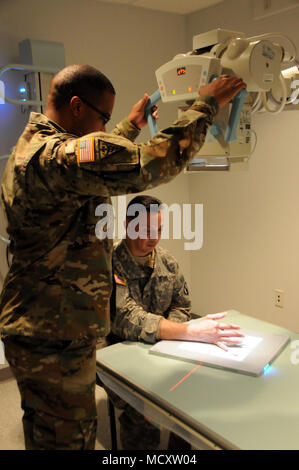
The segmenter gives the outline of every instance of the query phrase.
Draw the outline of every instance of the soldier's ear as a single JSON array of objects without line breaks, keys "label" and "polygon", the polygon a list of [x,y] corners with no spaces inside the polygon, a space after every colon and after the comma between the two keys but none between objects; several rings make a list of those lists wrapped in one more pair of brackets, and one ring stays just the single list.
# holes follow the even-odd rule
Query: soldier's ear
[{"label": "soldier's ear", "polygon": [[73,96],[70,101],[69,105],[72,112],[75,117],[79,117],[82,113],[83,108],[83,104],[81,100],[78,96]]}]

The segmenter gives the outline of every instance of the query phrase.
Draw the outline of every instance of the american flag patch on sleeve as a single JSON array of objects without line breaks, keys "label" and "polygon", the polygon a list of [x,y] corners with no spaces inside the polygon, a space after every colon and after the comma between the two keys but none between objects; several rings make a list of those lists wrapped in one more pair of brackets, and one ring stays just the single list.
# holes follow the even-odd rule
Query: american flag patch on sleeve
[{"label": "american flag patch on sleeve", "polygon": [[94,156],[94,137],[90,137],[90,138],[79,139],[79,142],[77,150],[77,158],[78,164],[86,162],[93,162],[95,161]]}]

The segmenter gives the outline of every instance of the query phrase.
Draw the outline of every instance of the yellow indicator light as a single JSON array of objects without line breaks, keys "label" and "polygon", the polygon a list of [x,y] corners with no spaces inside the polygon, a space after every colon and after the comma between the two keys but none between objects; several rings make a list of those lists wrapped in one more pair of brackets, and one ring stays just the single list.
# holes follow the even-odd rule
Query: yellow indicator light
[{"label": "yellow indicator light", "polygon": [[176,90],[174,90],[172,92],[174,96],[176,94]]}]

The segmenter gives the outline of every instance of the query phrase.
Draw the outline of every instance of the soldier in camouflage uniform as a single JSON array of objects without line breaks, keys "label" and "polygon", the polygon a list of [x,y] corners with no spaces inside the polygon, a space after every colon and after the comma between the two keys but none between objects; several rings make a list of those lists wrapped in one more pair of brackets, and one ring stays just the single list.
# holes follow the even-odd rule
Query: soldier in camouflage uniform
[{"label": "soldier in camouflage uniform", "polygon": [[[125,239],[115,244],[113,252],[113,267],[115,286],[111,312],[111,332],[107,339],[109,345],[122,340],[141,341],[152,344],[162,339],[179,339],[212,342],[222,346],[217,329],[223,334],[227,335],[224,341],[237,342],[240,335],[236,325],[222,324],[216,321],[225,317],[225,313],[209,315],[200,324],[194,324],[191,328],[184,323],[191,319],[191,305],[188,288],[184,276],[180,273],[177,261],[167,250],[157,245],[161,236],[163,218],[161,201],[150,196],[142,195],[136,197],[128,204],[126,223],[127,230]],[[142,450],[154,450],[159,446],[160,432],[156,427],[149,423],[147,419],[118,397],[112,391],[106,390],[115,406],[123,410],[120,416],[120,434],[123,448],[129,450],[137,449]],[[188,449],[188,444],[177,436],[171,433],[169,449]],[[130,224],[135,219],[129,214],[136,211],[140,213],[134,223],[134,230],[130,232]],[[209,331],[210,337],[206,336]]]},{"label": "soldier in camouflage uniform", "polygon": [[[145,222],[147,226],[136,239],[130,239],[127,233],[126,239],[115,244],[113,252],[113,269],[116,286],[116,311],[111,313],[111,332],[123,340],[140,341],[153,344],[160,339],[159,326],[163,317],[175,322],[184,322],[191,319],[191,304],[187,284],[183,275],[179,270],[178,263],[168,250],[157,245],[161,235],[162,222],[161,211],[150,213],[150,205],[159,207],[162,203],[154,197],[142,195],[134,198],[128,205],[128,209],[136,204],[142,205],[148,213],[148,218]],[[149,238],[140,238],[147,231],[150,236]],[[127,225],[131,221],[127,216]],[[157,227],[152,226],[157,222]]]},{"label": "soldier in camouflage uniform", "polygon": [[[142,341],[149,343],[154,343],[160,339],[160,323],[163,317],[173,322],[184,322],[191,319],[191,305],[188,288],[184,276],[180,273],[177,261],[167,250],[157,245],[160,238],[162,221],[160,211],[153,214],[159,217],[150,219],[150,213],[155,205],[158,210],[162,203],[158,199],[144,195],[135,197],[129,204],[127,210],[137,204],[144,208],[148,215],[143,222],[146,227],[139,227],[140,237],[131,240],[127,233],[126,239],[115,244],[113,252],[113,268],[115,284],[115,309],[111,311],[111,333],[107,339],[108,344],[123,340]],[[158,448],[160,440],[160,431],[143,416],[109,390],[107,392],[116,407],[123,410],[120,416],[120,435],[123,449],[154,450]],[[176,443],[177,448],[188,448],[187,444],[172,433],[170,437],[172,444]],[[131,218],[127,216],[126,223],[128,228]]]},{"label": "soldier in camouflage uniform", "polygon": [[141,191],[169,181],[179,173],[202,145],[207,129],[218,109],[218,104],[223,105],[245,86],[241,80],[220,78],[202,90],[207,96],[200,96],[189,110],[176,122],[145,144],[135,144],[134,140],[146,123],[144,112],[148,96],[138,102],[132,109],[127,118],[117,125],[113,132],[108,134],[105,127],[113,109],[115,92],[109,80],[93,67],[76,65],[63,69],[52,81],[45,115],[32,113],[23,133],[19,139],[7,164],[2,181],[2,200],[7,219],[13,261],[4,283],[0,301],[0,328],[6,355],[18,382],[24,413],[23,421],[26,449],[94,449],[96,431],[95,382],[95,343],[97,337],[106,335],[109,330],[109,300],[112,289],[111,261],[112,241],[108,239],[100,241],[95,234],[96,217],[95,209],[100,203],[110,203],[110,196]]}]

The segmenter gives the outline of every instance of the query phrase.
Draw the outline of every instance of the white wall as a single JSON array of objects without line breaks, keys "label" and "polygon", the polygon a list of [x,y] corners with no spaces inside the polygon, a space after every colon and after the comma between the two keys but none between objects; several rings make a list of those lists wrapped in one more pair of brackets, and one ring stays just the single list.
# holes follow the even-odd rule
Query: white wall
[{"label": "white wall", "polygon": [[[175,202],[204,203],[204,247],[196,253],[183,251],[183,241],[160,242],[175,254],[192,288],[193,310],[203,314],[234,307],[248,314],[299,330],[298,306],[298,243],[299,237],[297,176],[299,172],[298,145],[298,112],[294,111],[275,116],[257,116],[253,121],[259,138],[248,172],[186,175],[181,175],[172,183],[162,186],[151,192],[168,204]],[[299,50],[298,9],[258,21],[252,20],[251,0],[225,0],[224,3],[188,16],[184,16],[140,9],[124,5],[115,6],[93,0],[12,0],[1,0],[0,5],[0,63],[18,61],[18,42],[25,38],[62,41],[65,46],[67,63],[88,63],[102,69],[115,84],[117,96],[112,126],[126,114],[130,108],[146,91],[150,93],[156,89],[154,70],[178,52],[192,49],[192,35],[218,27],[243,31],[249,35],[274,31],[286,32],[296,42]],[[0,154],[7,153],[24,126],[27,118],[15,106],[0,104]],[[160,106],[160,129],[176,116],[176,105]],[[285,290],[285,306],[282,310],[273,306],[273,292],[276,287]],[[4,245],[0,244],[0,283],[5,271]],[[146,140],[150,135],[144,130],[141,140]],[[0,227],[0,233],[4,233],[3,221]]]},{"label": "white wall", "polygon": [[[202,314],[235,308],[245,313],[299,331],[299,288],[299,187],[298,183],[299,167],[299,111],[286,111],[279,115],[257,115],[252,121],[258,137],[258,143],[247,172],[198,174],[189,176],[190,186],[190,201],[204,203],[204,246],[200,251],[193,254],[191,263],[193,303],[194,310]],[[192,36],[218,27],[244,32],[249,35],[280,31],[288,35],[296,43],[299,54],[299,9],[287,12],[258,21],[253,20],[250,0],[227,0],[222,4],[187,17],[188,42],[188,50],[192,49]],[[274,289],[281,289],[285,291],[285,307],[281,309],[275,306],[273,301]]]},{"label": "white wall", "polygon": [[[129,112],[132,105],[143,96],[144,92],[153,93],[157,87],[154,70],[175,55],[179,51],[186,51],[186,19],[183,15],[170,14],[121,5],[112,5],[94,0],[0,0],[0,64],[18,62],[18,42],[26,38],[64,42],[67,64],[78,63],[88,63],[100,69],[110,78],[116,89],[117,95],[111,128]],[[18,107],[7,104],[0,106],[0,154],[7,153],[14,144],[26,123],[28,115],[23,115]],[[155,191],[150,191],[168,203],[176,201],[179,193],[179,202],[188,202],[188,190],[185,176],[173,182],[162,186]],[[190,282],[190,257],[181,250],[182,242],[162,242],[173,252]],[[176,105],[160,107],[160,128],[169,124],[177,115]],[[1,244],[0,283],[2,282],[6,267],[3,244]],[[146,129],[139,140],[144,141],[150,137]],[[0,233],[4,234],[3,222],[0,222]],[[11,84],[10,94],[13,94],[13,84]],[[3,171],[0,166],[1,176]]]}]

